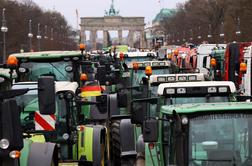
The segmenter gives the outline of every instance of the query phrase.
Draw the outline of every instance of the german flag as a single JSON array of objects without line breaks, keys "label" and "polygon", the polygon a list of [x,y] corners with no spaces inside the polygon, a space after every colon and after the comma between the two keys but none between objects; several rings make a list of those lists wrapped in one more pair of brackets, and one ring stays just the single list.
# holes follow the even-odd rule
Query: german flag
[{"label": "german flag", "polygon": [[87,82],[81,89],[81,96],[84,97],[100,96],[102,91],[103,91],[102,87],[100,86],[98,81],[90,81],[92,82]]}]

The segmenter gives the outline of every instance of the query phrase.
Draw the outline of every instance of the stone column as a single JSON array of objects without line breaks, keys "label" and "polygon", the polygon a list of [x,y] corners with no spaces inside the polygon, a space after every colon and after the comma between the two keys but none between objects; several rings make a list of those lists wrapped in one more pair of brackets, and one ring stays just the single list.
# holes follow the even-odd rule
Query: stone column
[{"label": "stone column", "polygon": [[85,43],[86,41],[85,29],[81,28],[80,35],[80,41],[81,43]]},{"label": "stone column", "polygon": [[140,48],[145,48],[146,47],[145,40],[145,33],[146,32],[142,31],[140,33]]},{"label": "stone column", "polygon": [[107,47],[108,45],[108,32],[109,31],[105,30],[103,32],[103,47]]},{"label": "stone column", "polygon": [[129,44],[128,42],[129,46],[130,47],[132,48],[134,45],[133,36],[134,38],[134,31],[133,30],[129,30],[128,39]]},{"label": "stone column", "polygon": [[122,44],[122,30],[118,30],[119,45],[120,44]]},{"label": "stone column", "polygon": [[92,50],[96,50],[96,32],[97,34],[96,30],[91,30],[90,36],[91,35],[90,37],[92,45]]}]

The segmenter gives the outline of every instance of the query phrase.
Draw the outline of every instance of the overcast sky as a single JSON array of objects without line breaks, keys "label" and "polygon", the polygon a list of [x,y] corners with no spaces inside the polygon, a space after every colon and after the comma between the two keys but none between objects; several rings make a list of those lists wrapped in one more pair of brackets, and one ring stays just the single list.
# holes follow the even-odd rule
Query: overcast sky
[{"label": "overcast sky", "polygon": [[[35,2],[41,7],[46,10],[52,10],[54,9],[62,13],[65,17],[70,25],[76,28],[77,24],[76,13],[76,8],[78,11],[79,17],[96,16],[100,17],[104,16],[104,11],[110,9],[111,0],[32,0]],[[151,22],[159,11],[160,11],[161,7],[170,8],[175,8],[177,3],[183,3],[187,0],[115,0],[115,8],[120,11],[120,16],[138,16],[145,17],[145,23]]]}]

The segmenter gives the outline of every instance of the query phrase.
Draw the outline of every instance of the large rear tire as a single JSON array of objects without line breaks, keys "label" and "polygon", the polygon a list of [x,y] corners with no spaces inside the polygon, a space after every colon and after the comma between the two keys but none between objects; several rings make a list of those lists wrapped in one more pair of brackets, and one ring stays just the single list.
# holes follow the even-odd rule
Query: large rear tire
[{"label": "large rear tire", "polygon": [[112,161],[112,166],[134,166],[135,164],[136,159],[135,156],[133,156],[121,157],[121,152],[120,129],[120,124],[121,120],[116,120],[111,123],[111,142],[111,147],[112,157],[111,155]]}]

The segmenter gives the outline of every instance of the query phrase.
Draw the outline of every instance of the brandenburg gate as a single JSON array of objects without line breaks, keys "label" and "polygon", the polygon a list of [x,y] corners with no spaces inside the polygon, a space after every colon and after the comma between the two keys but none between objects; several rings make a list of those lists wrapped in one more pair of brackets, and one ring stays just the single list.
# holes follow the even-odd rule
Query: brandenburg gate
[{"label": "brandenburg gate", "polygon": [[92,45],[92,49],[95,50],[96,48],[96,44],[97,32],[101,30],[102,32],[103,30],[103,47],[107,47],[108,45],[108,39],[109,31],[117,31],[118,33],[118,42],[121,43],[123,42],[123,31],[128,31],[128,43],[129,47],[133,47],[134,43],[134,33],[137,32],[139,33],[140,47],[143,48],[145,47],[145,37],[144,28],[145,24],[144,21],[144,17],[123,17],[119,16],[119,12],[115,10],[113,0],[112,0],[112,4],[108,12],[106,11],[104,17],[82,17],[80,27],[81,25],[81,42],[85,43],[86,41],[86,31],[90,31],[90,38]]}]

